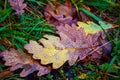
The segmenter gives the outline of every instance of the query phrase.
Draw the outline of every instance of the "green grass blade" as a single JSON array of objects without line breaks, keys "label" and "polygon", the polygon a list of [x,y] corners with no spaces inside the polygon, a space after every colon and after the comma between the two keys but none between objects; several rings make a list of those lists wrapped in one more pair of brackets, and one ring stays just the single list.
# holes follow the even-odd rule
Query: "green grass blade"
[{"label": "green grass blade", "polygon": [[117,57],[117,56],[118,55],[114,56],[109,65],[107,70],[105,71],[108,72],[111,70],[111,69]]},{"label": "green grass blade", "polygon": [[83,11],[84,13],[88,15],[94,19],[99,22],[100,21],[102,21],[102,19],[101,19],[89,11],[83,8],[79,8],[79,10]]},{"label": "green grass blade", "polygon": [[0,18],[0,22],[1,22],[5,21],[8,16],[9,16],[12,11],[12,9],[10,8],[6,10],[1,11],[3,10],[0,10],[1,13],[4,12],[3,15],[4,16]]},{"label": "green grass blade", "polygon": [[0,27],[0,31],[6,30],[6,28],[10,26],[6,25],[2,27]]}]

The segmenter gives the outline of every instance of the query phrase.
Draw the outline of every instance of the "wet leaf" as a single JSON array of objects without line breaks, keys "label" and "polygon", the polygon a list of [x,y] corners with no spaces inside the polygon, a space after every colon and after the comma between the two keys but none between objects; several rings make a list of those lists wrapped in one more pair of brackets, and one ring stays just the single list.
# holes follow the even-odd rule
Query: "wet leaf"
[{"label": "wet leaf", "polygon": [[[84,23],[84,22],[78,22],[78,25],[79,25],[78,29],[81,28],[81,27],[84,28],[85,31],[87,36],[87,34],[93,34],[99,32],[99,31],[102,31],[102,28],[105,30],[108,29],[112,28],[112,25],[111,24],[105,24],[104,22],[101,21],[99,22],[100,23],[100,26],[98,24],[95,23],[90,21],[89,21],[87,23]],[[101,28],[101,27],[103,27]]]},{"label": "wet leaf", "polygon": [[76,61],[79,56],[79,60],[84,60],[87,56],[91,55],[95,55],[90,57],[94,58],[100,58],[102,53],[102,50],[100,49],[94,51],[94,49],[98,48],[100,45],[99,41],[98,40],[101,35],[100,33],[92,34],[90,34],[86,35],[86,31],[85,33],[84,28],[79,28],[78,30],[78,27],[74,25],[70,26],[68,25],[64,25],[66,26],[60,26],[56,27],[58,31],[57,32],[60,36],[61,38],[61,42],[66,48],[70,48],[69,53],[71,57],[69,59],[69,64],[72,65],[76,62]]},{"label": "wet leaf", "polygon": [[28,52],[33,54],[33,58],[36,59],[40,59],[42,64],[46,64],[44,65],[48,64],[53,63],[53,68],[56,69],[63,65],[68,59],[68,52],[67,54],[68,50],[66,49],[65,48],[60,42],[60,41],[59,37],[51,36],[45,35],[47,36],[43,36],[48,39],[40,39],[39,42],[43,44],[43,46],[36,42],[37,41],[33,41],[31,40],[29,44],[26,44],[24,48],[28,50]]},{"label": "wet leaf", "polygon": [[[59,35],[59,37],[57,37],[49,35],[45,35],[44,38],[40,39],[38,42],[31,40],[30,39],[30,43],[25,45],[24,47],[29,53],[33,54],[33,58],[36,59],[41,60],[41,63],[45,65],[52,63],[53,64],[53,68],[56,69],[60,67],[67,61],[69,62],[69,65],[72,65],[77,61],[78,57],[80,61],[86,59],[89,55],[90,59],[90,60],[99,59],[100,59],[103,53],[102,49],[104,48],[99,46],[104,45],[100,41],[100,40],[104,40],[107,41],[104,37],[102,38],[100,37],[104,35],[103,34],[99,32],[99,31],[93,34],[92,32],[93,32],[92,30],[88,31],[87,36],[86,33],[85,28],[80,27],[80,28],[73,24],[74,25],[70,26],[67,24],[65,26],[61,25],[56,27],[57,28],[57,32]],[[90,28],[89,26],[88,24],[88,28]],[[83,24],[85,24],[84,22]],[[97,25],[96,23],[95,25]],[[111,46],[110,44],[109,46]]]},{"label": "wet leaf", "polygon": [[21,77],[24,77],[34,72],[34,71],[38,71],[37,75],[39,76],[49,73],[51,71],[49,67],[46,67],[41,65],[37,62],[32,59],[32,58],[21,54],[19,51],[12,48],[9,50],[4,50],[6,51],[2,52],[3,60],[5,61],[5,65],[7,66],[11,66],[10,69],[10,71],[14,71],[20,68],[22,68],[23,69],[21,73],[20,74]]}]

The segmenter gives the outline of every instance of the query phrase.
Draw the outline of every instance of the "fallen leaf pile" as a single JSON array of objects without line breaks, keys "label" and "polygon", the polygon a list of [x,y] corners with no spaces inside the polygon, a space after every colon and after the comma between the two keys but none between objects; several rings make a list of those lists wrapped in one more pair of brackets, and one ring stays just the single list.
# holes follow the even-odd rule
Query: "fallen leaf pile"
[{"label": "fallen leaf pile", "polygon": [[[70,65],[73,65],[79,57],[79,60],[83,60],[84,59],[88,56],[89,56],[90,54],[92,59],[96,58],[100,58],[100,57],[102,53],[102,49],[100,47],[98,50],[94,51],[93,50],[101,46],[99,39],[100,40],[106,40],[103,34],[98,32],[98,33],[91,34],[88,32],[90,34],[85,34],[88,33],[84,31],[84,28],[80,28],[74,25],[70,26],[66,24],[67,25],[63,26],[56,27],[58,31],[56,32],[58,33],[60,37],[57,37],[48,35],[44,36],[45,38],[39,40],[39,42],[38,42],[31,40],[29,44],[26,44],[24,48],[27,50],[28,50],[28,52],[33,54],[33,58],[41,60],[41,64],[45,64],[44,65],[48,64],[53,63],[53,68],[56,69],[60,67],[68,60]],[[43,45],[39,45],[40,42]],[[93,27],[90,28],[94,28],[94,25]],[[78,24],[80,23],[79,21]],[[91,33],[93,33],[92,31]]]},{"label": "fallen leaf pile", "polygon": [[[49,3],[45,9],[45,17],[48,22],[54,24],[56,27],[56,32],[59,36],[46,35],[41,39],[38,41],[29,40],[29,44],[25,44],[24,48],[27,50],[29,56],[26,57],[26,55],[22,55],[19,51],[12,48],[10,50],[6,50],[0,54],[2,55],[2,56],[6,66],[11,66],[10,69],[10,71],[14,71],[20,68],[22,68],[23,69],[21,73],[20,74],[21,77],[24,77],[34,72],[34,71],[38,71],[38,76],[45,75],[43,74],[48,74],[51,70],[52,69],[57,69],[61,67],[64,63],[68,62],[70,66],[74,64],[79,61],[82,61],[87,62],[84,60],[93,60],[100,59],[103,54],[109,54],[112,48],[111,44],[108,42],[104,33],[102,30],[102,27],[107,33],[108,29],[112,28],[112,25],[108,24],[104,24],[106,23],[100,21],[99,24],[99,25],[91,21],[88,21],[87,16],[81,23],[78,18],[74,17],[77,14],[75,9],[73,8],[72,7],[71,2],[70,4],[68,0],[66,0],[65,6],[57,2],[51,3],[50,1]],[[23,11],[21,12],[17,11],[17,14],[19,14],[23,13]],[[24,4],[23,8],[19,9],[22,10],[25,6]],[[22,5],[23,1],[19,3]],[[52,64],[52,66],[48,65],[51,64]],[[13,0],[9,0],[11,1]]]}]

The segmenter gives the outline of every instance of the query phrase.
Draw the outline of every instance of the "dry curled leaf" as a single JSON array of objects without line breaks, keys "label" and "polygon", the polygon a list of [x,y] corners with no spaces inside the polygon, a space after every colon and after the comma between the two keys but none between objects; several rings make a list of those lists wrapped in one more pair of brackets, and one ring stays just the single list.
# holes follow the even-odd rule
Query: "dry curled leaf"
[{"label": "dry curled leaf", "polygon": [[20,74],[21,77],[24,77],[34,72],[34,71],[38,71],[37,75],[40,76],[47,74],[52,70],[48,67],[43,66],[39,64],[39,63],[35,61],[31,58],[21,54],[19,51],[12,48],[9,50],[4,50],[6,51],[2,52],[3,60],[5,61],[5,65],[7,66],[11,66],[10,69],[10,71],[14,71],[20,68],[22,68],[23,69],[21,73]]},{"label": "dry curled leaf", "polygon": [[24,0],[9,0],[10,4],[10,6],[11,6],[14,11],[15,9],[16,13],[15,14],[19,15],[25,12],[24,11],[23,9],[27,6],[24,2],[23,4]]}]

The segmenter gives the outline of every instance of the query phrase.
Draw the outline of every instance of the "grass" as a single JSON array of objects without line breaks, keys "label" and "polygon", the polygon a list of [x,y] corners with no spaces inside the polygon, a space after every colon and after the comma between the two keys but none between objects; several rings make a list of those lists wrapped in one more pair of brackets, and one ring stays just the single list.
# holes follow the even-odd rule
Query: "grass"
[{"label": "grass", "polygon": [[[26,13],[19,16],[14,15],[14,12],[10,7],[8,0],[3,0],[1,1],[0,2],[0,51],[3,51],[11,47],[17,48],[17,49],[21,50],[23,49],[23,45],[29,42],[29,40],[37,40],[43,37],[44,34],[48,34],[55,35],[55,30],[52,26],[52,24],[47,24],[47,23],[42,13],[43,9],[47,2],[47,0],[27,0],[26,3],[27,3],[29,7],[26,9]],[[104,80],[108,79],[113,80],[113,79],[118,80],[120,79],[120,71],[119,73],[120,67],[120,28],[117,28],[113,31],[115,32],[111,32],[113,48],[112,52],[110,55],[111,60],[109,61],[107,61],[102,64],[98,66],[97,65],[95,62],[89,62],[82,64],[84,63],[77,63],[72,66],[68,66],[68,64],[67,64],[56,71],[53,71],[47,75],[41,77],[37,77],[34,73],[29,76],[25,78],[20,78],[18,74],[14,74],[6,77],[0,80],[8,80],[6,79],[13,80],[27,80],[30,78],[32,78],[38,80],[54,80],[52,79],[60,80],[64,80],[68,78],[70,80],[77,80],[81,79],[92,80],[99,80],[104,79]],[[93,18],[94,20],[98,20],[96,21],[102,20],[102,13],[105,13],[112,14],[116,17],[117,15],[118,19],[116,23],[116,24],[120,23],[119,21],[120,19],[120,12],[119,8],[120,6],[117,1],[118,0],[83,0],[77,1],[71,0],[71,1],[75,7],[82,11]],[[98,11],[92,11],[95,13],[90,12],[83,8],[81,8],[81,4],[84,4],[90,7],[98,7],[97,10]],[[7,67],[1,64],[0,65],[0,72],[5,71],[3,70]],[[64,3],[64,1],[58,0],[57,1]],[[97,13],[95,12],[99,12],[99,14]],[[113,13],[110,12],[112,11]]]},{"label": "grass", "polygon": [[[41,12],[38,16],[33,12],[29,12],[25,14],[23,14],[19,16],[17,16],[13,14],[13,10],[10,8],[8,8],[11,6],[7,6],[9,7],[4,10],[5,9],[1,9],[0,11],[1,13],[0,17],[1,15],[1,20],[0,20],[2,28],[1,26],[0,29],[0,33],[1,31],[0,37],[0,41],[5,43],[1,43],[0,48],[0,50],[3,50],[10,47],[17,47],[18,49],[22,49],[24,44],[28,43],[29,40],[34,39],[32,40],[37,40],[41,38],[42,38],[43,34],[49,33],[50,34],[54,34],[54,29],[50,28],[52,25],[46,23],[46,22],[43,18],[43,16]],[[29,1],[28,2],[32,8],[33,7],[35,6],[31,4],[34,3],[35,3],[35,1],[31,1],[33,0]],[[42,5],[42,3],[38,3],[38,1],[36,1],[37,5],[38,6]],[[37,9],[37,7],[35,11],[39,10]]]}]

